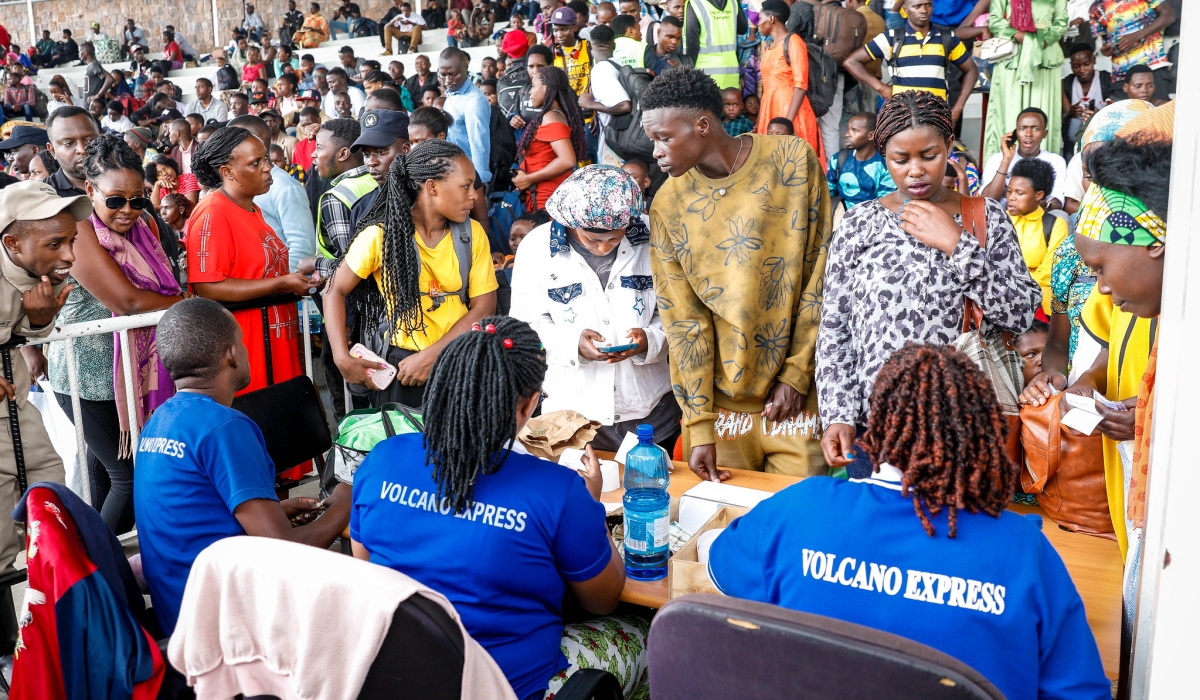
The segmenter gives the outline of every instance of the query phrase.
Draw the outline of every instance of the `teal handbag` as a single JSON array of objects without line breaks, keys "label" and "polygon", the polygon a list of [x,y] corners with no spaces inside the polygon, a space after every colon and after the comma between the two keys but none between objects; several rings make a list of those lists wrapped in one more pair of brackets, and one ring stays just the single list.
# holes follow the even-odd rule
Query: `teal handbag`
[{"label": "teal handbag", "polygon": [[397,435],[424,432],[422,417],[413,409],[398,403],[387,403],[379,408],[361,409],[350,412],[340,422],[332,451],[332,459],[336,480],[352,485],[354,472],[374,447],[384,440]]}]

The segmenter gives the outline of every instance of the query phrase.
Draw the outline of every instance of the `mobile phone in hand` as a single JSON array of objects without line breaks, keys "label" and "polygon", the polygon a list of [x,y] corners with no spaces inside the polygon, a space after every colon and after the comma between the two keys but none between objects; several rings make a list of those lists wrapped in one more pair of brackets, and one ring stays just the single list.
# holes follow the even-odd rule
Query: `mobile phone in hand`
[{"label": "mobile phone in hand", "polygon": [[629,343],[627,344],[610,346],[597,348],[600,352],[607,353],[619,353],[634,349],[638,347],[638,343]]}]

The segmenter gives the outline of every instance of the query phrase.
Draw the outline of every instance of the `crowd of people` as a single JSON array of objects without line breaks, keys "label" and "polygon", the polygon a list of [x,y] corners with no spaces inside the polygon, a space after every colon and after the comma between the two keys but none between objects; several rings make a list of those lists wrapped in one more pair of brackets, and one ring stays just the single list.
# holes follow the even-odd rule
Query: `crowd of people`
[{"label": "crowd of people", "polygon": [[[137,529],[142,573],[161,634],[176,628],[192,562],[213,541],[245,533],[328,548],[348,528],[353,555],[407,574],[446,596],[521,698],[552,697],[578,667],[614,670],[628,697],[646,697],[646,615],[617,608],[626,577],[599,501],[601,472],[593,450],[613,451],[641,424],[704,481],[750,469],[806,478],[738,519],[712,546],[710,576],[723,593],[836,617],[913,638],[970,664],[1010,697],[1110,698],[1110,688],[1078,593],[1059,556],[1034,524],[1006,508],[1038,499],[1013,444],[1030,412],[1067,394],[1095,401],[1100,448],[1080,469],[1103,475],[1106,528],[1136,578],[1145,502],[1174,114],[1172,47],[1163,34],[1177,17],[1167,0],[935,0],[571,2],[400,1],[377,21],[346,0],[329,17],[289,0],[276,30],[250,4],[227,46],[213,49],[214,78],[198,77],[189,103],[168,75],[200,54],[168,25],[160,61],[148,61],[145,33],[130,19],[118,44],[130,68],[108,71],[97,58],[98,27],[84,43],[41,41],[28,55],[33,69],[79,60],[88,67],[82,90],[54,76],[43,125],[34,122],[39,96],[19,61],[9,63],[4,115],[21,120],[0,145],[8,169],[0,200],[5,285],[0,286],[0,330],[27,340],[0,388],[17,403],[45,375],[60,407],[83,427],[92,503],[115,534]],[[311,467],[273,464],[258,427],[231,406],[235,398],[304,373],[296,297],[311,297],[321,309],[320,364],[336,423],[352,408],[402,403],[423,415],[424,432],[386,439],[325,500],[278,498]],[[515,436],[533,416],[567,409],[600,425],[578,475],[528,454]],[[414,66],[361,58],[347,45],[329,67],[306,52],[338,34],[380,37],[384,54],[418,52],[431,30],[446,27],[447,46]],[[159,326],[117,334],[36,345],[53,327],[165,310]],[[63,470],[33,410],[21,403],[22,439],[30,480],[63,481]],[[989,89],[981,153],[962,144],[963,112],[975,89]],[[852,553],[864,566],[818,576],[811,552]],[[21,546],[15,529],[0,527],[0,563],[10,565]],[[910,572],[902,597],[892,587],[883,560]],[[476,65],[463,49],[493,42],[496,51]],[[12,476],[12,442],[1,439],[0,473]],[[564,594],[587,611],[580,622],[564,613]],[[1137,585],[1127,588],[1124,619],[1130,631]]]}]

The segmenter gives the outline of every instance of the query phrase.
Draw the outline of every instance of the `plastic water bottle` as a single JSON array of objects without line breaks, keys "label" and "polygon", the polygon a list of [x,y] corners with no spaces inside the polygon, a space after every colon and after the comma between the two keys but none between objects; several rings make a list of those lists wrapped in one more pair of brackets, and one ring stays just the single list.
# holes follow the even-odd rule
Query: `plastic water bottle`
[{"label": "plastic water bottle", "polygon": [[623,500],[625,535],[624,548],[627,577],[650,581],[666,578],[669,552],[670,508],[668,463],[666,453],[654,443],[653,427],[646,423],[637,427],[638,444],[627,453],[623,483],[625,491]]}]

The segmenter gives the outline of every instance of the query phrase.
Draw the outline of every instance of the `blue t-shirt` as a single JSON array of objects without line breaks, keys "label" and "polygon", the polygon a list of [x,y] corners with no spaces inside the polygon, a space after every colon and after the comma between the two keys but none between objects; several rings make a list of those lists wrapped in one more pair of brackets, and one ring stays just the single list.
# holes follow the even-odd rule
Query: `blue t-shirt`
[{"label": "blue t-shirt", "polygon": [[970,13],[975,4],[975,0],[938,0],[934,3],[934,7],[930,22],[953,28],[957,27]]},{"label": "blue t-shirt", "polygon": [[240,504],[251,499],[277,499],[274,489],[275,469],[258,426],[243,413],[221,405],[207,395],[181,391],[158,408],[141,431],[137,447],[134,492],[134,501],[143,570],[157,619],[166,633],[173,633],[190,569],[198,554],[211,544],[226,537],[246,534],[232,512]]},{"label": "blue t-shirt", "polygon": [[929,538],[916,515],[911,500],[900,495],[899,471],[885,465],[881,474],[864,481],[811,477],[775,495],[735,522],[712,544],[709,573],[723,593],[852,622],[912,639],[957,658],[988,678],[1009,700],[1064,699],[1108,700],[1112,694],[1080,597],[1061,560],[1035,520],[1007,511],[997,519],[983,513],[958,512],[956,539],[949,539],[946,509],[932,519],[937,535]]},{"label": "blue t-shirt", "polygon": [[881,197],[897,189],[881,155],[877,151],[866,161],[859,161],[852,150],[839,170],[838,165],[839,154],[835,154],[830,160],[827,175],[831,196],[843,198],[847,210],[858,204]]},{"label": "blue t-shirt", "polygon": [[569,665],[560,648],[563,629],[561,606],[567,582],[583,582],[600,574],[612,558],[603,506],[590,495],[583,480],[574,471],[527,454],[510,453],[500,471],[480,476],[473,491],[474,505],[460,517],[439,504],[421,433],[396,436],[377,445],[355,474],[350,525],[351,537],[369,550],[371,561],[400,571],[446,596],[457,610],[468,633],[492,655],[520,699],[544,693],[551,678]]}]

